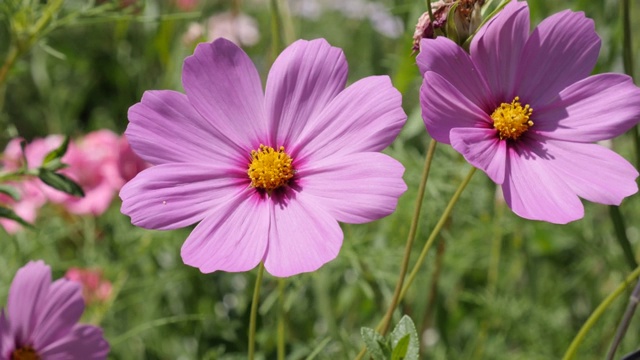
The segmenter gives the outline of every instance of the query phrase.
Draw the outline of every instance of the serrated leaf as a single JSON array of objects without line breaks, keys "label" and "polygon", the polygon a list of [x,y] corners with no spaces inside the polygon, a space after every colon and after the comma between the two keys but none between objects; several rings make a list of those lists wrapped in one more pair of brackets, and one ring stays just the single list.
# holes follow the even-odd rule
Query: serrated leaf
[{"label": "serrated leaf", "polygon": [[400,339],[393,349],[391,356],[391,360],[406,360],[409,346],[410,342],[410,334],[406,334],[403,338]]},{"label": "serrated leaf", "polygon": [[19,201],[21,196],[20,195],[19,191],[15,188],[11,186],[7,185],[0,185],[0,192],[9,196],[15,201]]},{"label": "serrated leaf", "polygon": [[17,222],[26,227],[33,228],[31,224],[27,222],[19,216],[12,210],[8,208],[0,206],[0,218],[6,218]]},{"label": "serrated leaf", "polygon": [[419,338],[414,324],[410,317],[406,315],[404,315],[394,329],[390,335],[391,343],[392,347],[395,349],[400,341],[408,335],[409,337],[408,349],[404,358],[406,360],[419,360]]},{"label": "serrated leaf", "polygon": [[84,193],[81,187],[73,181],[67,177],[61,174],[56,173],[47,169],[41,168],[39,171],[38,177],[46,184],[58,190],[62,191],[71,195],[80,197],[84,197]]},{"label": "serrated leaf", "polygon": [[371,356],[375,360],[386,360],[385,351],[383,346],[386,342],[383,336],[376,332],[374,329],[363,327],[361,330],[361,335],[365,344],[367,350]]},{"label": "serrated leaf", "polygon": [[48,164],[55,160],[58,160],[62,158],[67,151],[69,143],[69,138],[70,137],[66,136],[63,141],[62,144],[55,149],[49,152],[45,157],[43,161],[43,167],[47,167]]}]

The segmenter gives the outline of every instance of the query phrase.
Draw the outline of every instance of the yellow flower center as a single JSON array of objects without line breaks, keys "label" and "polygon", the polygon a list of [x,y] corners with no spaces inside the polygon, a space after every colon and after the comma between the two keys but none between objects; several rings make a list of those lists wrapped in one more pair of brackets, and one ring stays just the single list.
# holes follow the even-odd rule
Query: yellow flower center
[{"label": "yellow flower center", "polygon": [[12,352],[11,356],[11,360],[38,360],[42,359],[40,357],[34,349],[30,346],[25,346],[17,349]]},{"label": "yellow flower center", "polygon": [[517,95],[511,103],[502,103],[491,115],[494,127],[499,133],[500,140],[509,139],[516,140],[532,126],[535,124],[530,119],[530,118],[533,111],[528,104],[523,107],[518,96]]},{"label": "yellow flower center", "polygon": [[259,150],[251,150],[251,161],[248,168],[248,175],[251,180],[251,186],[256,188],[263,189],[269,192],[287,184],[290,179],[294,177],[294,170],[292,167],[292,159],[285,151],[285,149],[282,145],[277,151],[273,148],[269,146],[265,146],[261,144]]}]

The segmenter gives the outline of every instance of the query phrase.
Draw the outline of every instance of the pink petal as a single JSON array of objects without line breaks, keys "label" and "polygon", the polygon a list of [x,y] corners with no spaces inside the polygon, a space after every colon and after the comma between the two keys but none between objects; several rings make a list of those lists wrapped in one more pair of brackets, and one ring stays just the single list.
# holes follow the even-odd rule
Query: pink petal
[{"label": "pink petal", "polygon": [[131,217],[132,223],[137,226],[152,229],[176,229],[195,223],[201,220],[224,199],[230,196],[234,196],[249,186],[249,181],[246,171],[211,165],[174,163],[155,166],[145,170],[121,189],[120,196],[123,201],[121,212]]},{"label": "pink petal", "polygon": [[493,111],[496,105],[496,100],[492,98],[491,93],[487,84],[483,77],[472,61],[469,55],[458,45],[449,39],[439,35],[436,39],[423,39],[421,42],[421,50],[416,59],[421,75],[428,71],[436,72],[446,79],[462,94],[476,105],[487,112]]},{"label": "pink petal", "polygon": [[592,142],[614,138],[626,132],[640,121],[640,89],[634,85],[632,79],[626,75],[609,73],[591,76],[572,85],[561,92],[558,100],[546,107],[538,110],[534,108],[533,113],[534,129],[545,137],[576,142]]},{"label": "pink petal", "polygon": [[51,283],[51,269],[42,261],[32,261],[17,271],[10,288],[7,303],[7,313],[12,331],[18,344],[27,344],[33,341],[33,336],[41,310],[46,303]]},{"label": "pink petal", "polygon": [[34,340],[33,345],[35,349],[42,349],[63,337],[67,336],[82,315],[85,306],[82,296],[82,292],[80,284],[63,279],[54,282],[50,287],[45,303],[38,313],[39,322],[34,330],[33,337]]},{"label": "pink petal", "polygon": [[309,121],[314,119],[337,94],[344,89],[346,83],[348,67],[342,49],[331,47],[323,38],[310,41],[299,40],[290,45],[278,56],[269,73],[266,86],[266,112],[270,123],[269,128],[271,132],[272,147],[294,143]]},{"label": "pink petal", "polygon": [[209,214],[193,231],[182,246],[181,255],[185,264],[199,268],[204,274],[220,270],[231,272],[247,271],[255,267],[262,259],[266,251],[270,224],[270,207],[268,199],[263,198],[253,189],[247,187],[244,192],[233,199],[227,200],[220,204],[216,211]]},{"label": "pink petal", "polygon": [[424,79],[423,84],[420,90],[420,101],[422,110],[422,114],[427,130],[433,139],[443,143],[450,144],[449,134],[451,129],[459,127],[492,128],[492,120],[485,112],[462,94],[459,90],[440,75],[434,72],[429,71],[424,74]]},{"label": "pink petal", "polygon": [[491,92],[495,99],[503,102],[507,100],[511,101],[516,94],[514,94],[518,72],[518,65],[520,61],[522,50],[529,34],[529,10],[526,2],[512,1],[501,11],[478,31],[471,43],[470,51],[471,57],[480,73],[484,75]]},{"label": "pink petal", "polygon": [[266,270],[273,276],[286,277],[306,272],[314,271],[337,256],[342,244],[343,234],[336,220],[318,204],[316,204],[304,191],[272,203],[271,224],[268,249],[264,258]]},{"label": "pink petal", "polygon": [[548,153],[543,144],[530,140],[521,139],[516,145],[507,148],[507,162],[506,176],[502,188],[506,202],[517,215],[528,219],[545,221],[558,224],[564,224],[582,218],[584,214],[584,207],[575,192],[571,189],[550,164],[557,155]]},{"label": "pink petal", "polygon": [[401,95],[392,85],[388,76],[366,77],[351,85],[332,100],[319,115],[309,119],[307,126],[296,140],[296,147],[292,147],[292,156],[299,161],[310,156],[317,159],[321,159],[336,154],[346,154],[367,151],[379,151],[385,148],[396,138],[407,118],[402,108],[402,100]]},{"label": "pink petal", "polygon": [[495,129],[461,128],[453,128],[450,133],[451,144],[454,149],[461,153],[470,164],[484,171],[495,183],[500,184],[504,182],[505,175],[507,147],[507,141],[500,140]]},{"label": "pink petal", "polygon": [[197,46],[193,55],[185,59],[183,69],[182,82],[190,103],[217,131],[227,137],[230,142],[238,144],[244,149],[249,151],[258,147],[260,143],[265,141],[267,125],[264,114],[264,98],[259,75],[251,60],[243,50],[228,40],[221,38],[211,43],[202,43]]},{"label": "pink petal", "polygon": [[601,42],[596,32],[593,20],[585,17],[584,13],[566,10],[544,19],[531,35],[527,41],[519,61],[516,95],[531,105],[534,109],[553,100],[562,90],[573,83],[589,76],[597,61]]},{"label": "pink petal", "polygon": [[228,163],[231,154],[238,153],[240,148],[232,141],[223,135],[212,125],[200,115],[190,103],[186,95],[174,91],[163,90],[159,91],[145,91],[141,101],[130,108],[128,115],[130,121],[125,134],[131,146],[138,155],[151,164],[161,164],[175,162],[198,162],[202,163],[219,162]]},{"label": "pink petal", "polygon": [[360,153],[344,156],[334,156],[299,170],[298,175],[300,179],[299,185],[305,194],[305,198],[327,211],[331,216],[339,221],[349,223],[362,223],[372,221],[386,216],[395,211],[398,199],[406,190],[406,185],[402,178],[404,167],[394,159],[384,154],[378,153]]},{"label": "pink petal", "polygon": [[545,144],[550,153],[554,154],[554,159],[548,162],[550,166],[568,185],[578,196],[593,202],[611,205],[619,205],[624,198],[634,194],[639,190],[635,180],[638,176],[638,171],[626,160],[611,150],[596,144],[586,144],[547,140]]},{"label": "pink petal", "polygon": [[116,191],[114,187],[106,181],[103,181],[94,187],[89,189],[85,189],[85,197],[64,196],[64,200],[63,205],[69,212],[73,214],[98,216],[104,213],[110,205],[115,195]]},{"label": "pink petal", "polygon": [[67,360],[72,359],[95,360],[101,360],[106,359],[109,352],[109,345],[104,337],[101,329],[97,327],[88,325],[76,325],[68,335],[51,344],[39,352],[43,359],[52,360]]}]

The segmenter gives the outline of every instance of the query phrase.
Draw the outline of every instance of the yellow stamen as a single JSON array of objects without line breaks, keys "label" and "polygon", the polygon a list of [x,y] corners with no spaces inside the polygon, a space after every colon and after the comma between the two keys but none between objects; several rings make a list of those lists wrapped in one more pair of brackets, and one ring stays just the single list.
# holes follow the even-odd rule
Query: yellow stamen
[{"label": "yellow stamen", "polygon": [[523,107],[518,96],[517,95],[511,103],[503,103],[490,115],[492,116],[494,129],[498,130],[500,139],[509,139],[516,140],[534,124],[530,119],[533,109],[527,104]]},{"label": "yellow stamen", "polygon": [[42,359],[40,357],[34,349],[30,346],[23,346],[13,351],[11,355],[11,360],[38,360]]},{"label": "yellow stamen", "polygon": [[285,148],[281,145],[278,151],[269,146],[265,146],[261,144],[259,150],[251,150],[251,161],[248,166],[248,175],[251,180],[251,186],[257,188],[270,192],[278,188],[287,184],[289,180],[293,178],[294,174],[294,170],[292,166],[292,158],[285,152]]}]

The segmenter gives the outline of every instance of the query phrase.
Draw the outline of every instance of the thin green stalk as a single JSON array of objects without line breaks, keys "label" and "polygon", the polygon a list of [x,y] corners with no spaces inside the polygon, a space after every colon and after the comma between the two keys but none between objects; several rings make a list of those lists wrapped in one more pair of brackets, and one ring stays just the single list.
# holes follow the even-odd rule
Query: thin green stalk
[{"label": "thin green stalk", "polygon": [[285,360],[285,315],[284,304],[285,300],[284,293],[286,283],[284,278],[278,278],[278,308],[277,331],[277,360]]},{"label": "thin green stalk", "polygon": [[255,355],[255,341],[256,323],[258,306],[260,289],[261,284],[264,271],[264,264],[261,262],[259,265],[255,284],[250,313],[250,318],[249,331],[248,338],[249,336],[248,345],[248,359],[253,360]]},{"label": "thin green stalk", "polygon": [[607,360],[613,360],[618,347],[627,331],[629,325],[633,315],[640,300],[640,280],[636,285],[629,299],[629,303],[626,309],[622,320],[616,332],[616,335],[607,355]]},{"label": "thin green stalk", "polygon": [[426,256],[430,248],[439,234],[446,222],[459,198],[471,179],[476,170],[473,166],[469,172],[452,197],[435,227],[432,231],[419,256],[419,257],[407,279],[399,297],[400,302],[404,297],[409,288],[415,279]]},{"label": "thin green stalk", "polygon": [[278,0],[271,0],[270,4],[271,32],[271,49],[272,57],[275,59],[282,50],[282,25],[281,20],[279,14],[279,4]]},{"label": "thin green stalk", "polygon": [[[430,143],[426,156],[420,184],[419,185],[417,197],[413,215],[406,244],[400,272],[391,302],[384,317],[378,325],[377,330],[384,335],[388,329],[394,311],[400,299],[400,294],[406,274],[407,270],[413,243],[416,235],[424,196],[427,182],[431,166],[437,143],[433,138]],[[357,356],[356,359],[362,359],[366,353],[366,349],[364,347]]]},{"label": "thin green stalk", "polygon": [[11,46],[3,64],[0,70],[0,86],[4,85],[9,71],[16,61],[21,54],[16,46]]},{"label": "thin green stalk", "polygon": [[417,197],[413,215],[405,247],[404,255],[402,260],[400,273],[398,279],[391,302],[381,324],[376,329],[383,335],[387,332],[395,309],[399,302],[400,294],[408,268],[411,252],[417,231],[427,182],[437,142],[433,138],[429,146],[425,160],[421,181],[419,185]]},{"label": "thin green stalk", "polygon": [[425,0],[430,21],[430,25],[433,29],[433,23],[434,25],[435,21],[433,13],[431,4],[431,0]]},{"label": "thin green stalk", "polygon": [[597,321],[613,302],[615,300],[625,291],[630,284],[640,276],[640,267],[638,267],[629,275],[627,277],[624,282],[619,285],[612,293],[608,295],[589,317],[578,333],[574,338],[562,359],[563,360],[570,360],[574,359],[577,353],[577,349],[584,340],[588,331],[594,326]]},{"label": "thin green stalk", "polygon": [[624,218],[618,206],[609,206],[609,211],[612,222],[614,227],[616,238],[623,251],[626,261],[631,269],[635,269],[638,265],[633,252],[630,242],[626,233],[626,229],[625,222]]}]

